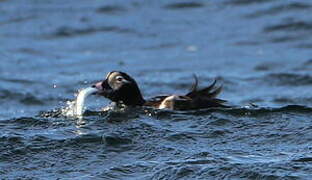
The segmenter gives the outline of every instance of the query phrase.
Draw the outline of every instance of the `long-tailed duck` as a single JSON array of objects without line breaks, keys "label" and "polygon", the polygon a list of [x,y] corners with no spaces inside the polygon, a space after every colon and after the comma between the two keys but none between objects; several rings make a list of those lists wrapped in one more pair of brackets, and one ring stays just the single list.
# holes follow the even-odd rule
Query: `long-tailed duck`
[{"label": "long-tailed duck", "polygon": [[222,91],[222,86],[215,88],[216,80],[209,86],[205,88],[197,90],[198,83],[198,79],[194,74],[195,82],[192,87],[191,91],[184,95],[169,95],[157,96],[153,98],[145,100],[142,95],[138,86],[135,80],[127,74],[123,72],[113,71],[108,73],[106,77],[103,81],[99,82],[92,86],[92,87],[97,89],[97,94],[105,97],[118,104],[118,103],[123,104],[127,106],[147,106],[156,108],[160,109],[183,110],[189,110],[205,108],[220,107],[229,107],[223,104],[227,101],[221,99],[215,98]]}]

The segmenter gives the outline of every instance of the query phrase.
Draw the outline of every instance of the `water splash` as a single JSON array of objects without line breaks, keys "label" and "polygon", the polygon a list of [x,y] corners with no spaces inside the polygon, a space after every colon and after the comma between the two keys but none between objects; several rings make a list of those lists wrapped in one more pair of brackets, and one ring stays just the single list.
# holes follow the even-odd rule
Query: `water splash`
[{"label": "water splash", "polygon": [[76,100],[70,100],[68,101],[67,101],[65,106],[61,109],[61,114],[67,117],[72,117],[76,116]]}]

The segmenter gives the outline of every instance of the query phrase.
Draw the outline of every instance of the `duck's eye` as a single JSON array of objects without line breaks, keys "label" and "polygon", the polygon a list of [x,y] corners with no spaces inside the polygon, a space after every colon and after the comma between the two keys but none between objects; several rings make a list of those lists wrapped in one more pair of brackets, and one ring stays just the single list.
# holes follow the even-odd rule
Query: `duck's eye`
[{"label": "duck's eye", "polygon": [[123,77],[122,76],[118,76],[117,75],[116,80],[121,82],[122,80],[123,82]]}]

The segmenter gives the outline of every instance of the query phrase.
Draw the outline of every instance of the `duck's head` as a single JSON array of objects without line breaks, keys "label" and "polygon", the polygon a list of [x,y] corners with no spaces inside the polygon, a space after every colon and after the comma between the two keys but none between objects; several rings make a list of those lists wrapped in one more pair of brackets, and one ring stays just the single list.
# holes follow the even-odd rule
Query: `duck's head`
[{"label": "duck's head", "polygon": [[121,102],[126,105],[130,105],[134,106],[139,105],[143,105],[145,101],[142,96],[137,84],[136,81],[127,74],[123,72],[116,71],[112,71],[107,74],[105,79],[104,80],[99,82],[92,86],[92,87],[97,89],[98,90],[97,94],[105,97],[109,99],[114,102],[118,102],[117,103]]}]

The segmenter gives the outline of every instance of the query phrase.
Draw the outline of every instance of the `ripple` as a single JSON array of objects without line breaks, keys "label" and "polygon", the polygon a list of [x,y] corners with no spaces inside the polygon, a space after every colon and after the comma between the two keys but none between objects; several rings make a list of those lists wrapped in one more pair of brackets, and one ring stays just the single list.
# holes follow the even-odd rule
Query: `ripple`
[{"label": "ripple", "polygon": [[124,137],[120,137],[117,135],[104,135],[103,138],[104,143],[109,146],[119,146],[125,144],[131,144],[132,142],[132,140],[128,138]]},{"label": "ripple", "polygon": [[312,47],[312,43],[302,43],[298,45],[295,47],[302,49],[311,49]]},{"label": "ripple", "polygon": [[172,3],[165,6],[166,9],[179,10],[190,9],[203,7],[204,5],[204,4],[196,2],[182,2],[178,3]]},{"label": "ripple", "polygon": [[279,98],[274,98],[273,101],[277,103],[288,104],[311,104],[312,100],[312,97],[297,98],[281,97],[277,97]]},{"label": "ripple", "polygon": [[6,78],[1,77],[0,80],[3,81],[8,82],[21,84],[30,85],[36,84],[37,82],[29,80],[23,79]]},{"label": "ripple", "polygon": [[76,28],[65,26],[59,28],[54,32],[53,32],[51,36],[54,38],[60,38],[77,36],[84,35],[88,35],[100,32],[108,32],[125,33],[131,33],[131,34],[135,33],[135,31],[130,29],[122,28],[115,26],[94,27],[79,28]]},{"label": "ripple", "polygon": [[286,12],[295,11],[299,11],[299,12],[303,10],[307,10],[312,8],[311,4],[296,2],[291,2],[293,3],[279,5],[277,6],[271,7],[268,9],[264,10],[260,10],[247,15],[244,17],[251,18],[256,18],[266,16],[274,15]]},{"label": "ripple", "polygon": [[281,31],[287,31],[291,32],[302,31],[308,31],[312,29],[312,23],[303,21],[293,21],[295,22],[290,22],[274,25],[272,25],[265,27],[263,31],[266,33],[270,32]]},{"label": "ripple", "polygon": [[272,62],[267,62],[269,63],[261,63],[255,66],[254,69],[254,70],[259,71],[271,71],[275,69],[277,69],[283,67],[283,64],[280,64]]},{"label": "ripple", "polygon": [[307,74],[303,74],[285,73],[274,73],[270,74],[265,77],[264,78],[265,81],[271,84],[281,85],[286,86],[300,86],[311,85],[312,83],[312,78],[311,76]]},{"label": "ripple", "polygon": [[264,108],[266,107],[258,108],[244,108],[240,107],[236,108],[221,109],[205,109],[197,111],[192,111],[184,112],[182,113],[192,114],[197,116],[201,116],[207,114],[215,113],[219,113],[227,115],[240,116],[244,116],[248,115],[248,117],[259,117],[263,116],[264,117],[268,114],[276,113],[289,112],[299,113],[308,114],[306,115],[312,114],[312,108],[310,107],[298,105],[288,105],[278,108]]},{"label": "ripple", "polygon": [[167,135],[167,137],[165,137],[167,140],[172,141],[182,141],[191,140],[195,140],[195,137],[194,139],[191,133],[183,132],[178,132],[180,133],[175,133]]},{"label": "ripple", "polygon": [[293,160],[295,162],[311,162],[312,161],[312,157],[303,157]]},{"label": "ripple", "polygon": [[19,117],[21,118],[16,118],[4,121],[0,121],[3,123],[6,122],[6,123],[22,125],[23,128],[23,126],[26,127],[32,127],[39,126],[44,127],[48,126],[52,124],[53,123],[45,119],[41,119],[30,117]]},{"label": "ripple", "polygon": [[[292,42],[293,42],[305,39],[306,37],[306,35],[303,35],[297,34],[295,35],[288,35],[275,37],[271,37],[269,41],[269,42],[276,43]],[[301,45],[296,46],[298,47]]]},{"label": "ripple", "polygon": [[125,12],[128,10],[124,8],[125,7],[114,5],[107,5],[105,6],[100,7],[95,11],[98,13],[112,15],[120,14]]},{"label": "ripple", "polygon": [[154,168],[157,164],[157,163],[149,161],[136,161],[136,162],[128,163],[120,165],[112,166],[97,176],[98,177],[102,179],[137,179],[138,177],[132,174],[138,173],[142,175],[143,175],[143,179],[150,179],[148,178],[149,176],[148,175],[144,176],[144,175],[149,173],[149,170]]},{"label": "ripple", "polygon": [[298,67],[294,68],[294,70],[312,70],[312,59],[308,59],[310,60],[305,61],[303,64]]},{"label": "ripple", "polygon": [[88,143],[95,144],[103,144],[103,139],[101,135],[99,135],[100,133],[97,134],[91,133],[90,134],[86,134],[80,135],[70,139],[66,139],[65,141],[67,145],[67,146],[76,145],[74,146],[81,144],[79,145],[86,144],[90,144]]},{"label": "ripple", "polygon": [[251,0],[253,1],[249,0],[230,0],[225,2],[227,3],[225,4],[236,5],[240,5],[238,6],[245,5],[250,5],[257,4],[266,3],[274,1],[277,1],[275,0]]},{"label": "ripple", "polygon": [[8,90],[0,90],[0,98],[3,100],[17,100],[21,103],[25,105],[44,105],[45,103],[46,102],[29,93],[25,93],[27,94],[12,91]]},{"label": "ripple", "polygon": [[20,100],[21,103],[27,105],[44,105],[45,103],[46,102],[42,101],[34,96],[33,96],[29,94],[28,94]]},{"label": "ripple", "polygon": [[24,145],[25,147],[25,140],[21,137],[17,135],[5,135],[0,137],[0,151],[2,152],[0,155],[0,159],[2,162],[15,160],[17,158],[15,157],[23,156],[25,153],[22,148]]},{"label": "ripple", "polygon": [[6,90],[7,89],[4,89],[0,90],[0,98],[3,99],[14,99],[19,98],[24,96],[24,94],[15,92],[14,91]]},{"label": "ripple", "polygon": [[232,124],[232,121],[231,120],[218,117],[217,119],[216,117],[216,120],[209,123],[209,125],[218,126],[222,126],[222,127],[229,124]]}]

